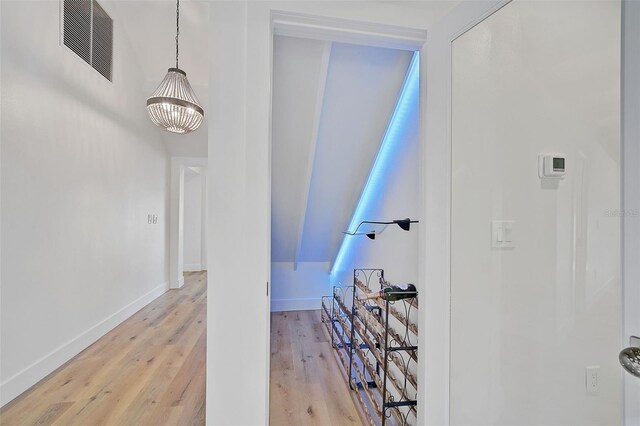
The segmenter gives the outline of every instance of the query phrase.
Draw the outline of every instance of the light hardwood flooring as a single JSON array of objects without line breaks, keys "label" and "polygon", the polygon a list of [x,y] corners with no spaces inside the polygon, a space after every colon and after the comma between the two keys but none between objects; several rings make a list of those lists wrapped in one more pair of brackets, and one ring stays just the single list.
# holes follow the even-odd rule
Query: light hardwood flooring
[{"label": "light hardwood flooring", "polygon": [[184,288],[169,291],[138,312],[78,355],[0,410],[0,425],[40,425],[51,424],[68,425],[203,425],[205,420],[206,303],[206,273],[186,273]]},{"label": "light hardwood flooring", "polygon": [[271,345],[270,424],[274,426],[289,425],[293,426],[308,425],[361,425],[360,417],[352,400],[345,380],[340,371],[332,348],[320,318],[320,311],[310,311],[280,312],[271,314]]}]

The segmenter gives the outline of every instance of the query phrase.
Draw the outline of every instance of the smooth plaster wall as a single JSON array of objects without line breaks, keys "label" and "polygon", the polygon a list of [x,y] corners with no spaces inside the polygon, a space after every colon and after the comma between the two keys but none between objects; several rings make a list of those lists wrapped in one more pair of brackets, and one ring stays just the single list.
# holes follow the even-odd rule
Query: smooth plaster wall
[{"label": "smooth plaster wall", "polygon": [[329,282],[329,262],[300,262],[294,270],[294,262],[272,262],[271,267],[271,312],[299,310],[315,310],[320,308],[322,296],[330,295]]},{"label": "smooth plaster wall", "polygon": [[184,240],[183,251],[184,271],[199,271],[203,269],[202,260],[202,256],[203,232],[203,225],[202,221],[203,217],[203,176],[197,172],[186,169],[184,179],[184,219],[183,236]]},{"label": "smooth plaster wall", "polygon": [[[60,43],[59,5],[57,1],[2,2],[2,30],[1,190],[2,202],[1,245],[1,401],[6,403],[166,290],[167,286],[168,160],[164,145],[144,109],[145,100],[140,71],[136,66],[136,58],[115,17],[114,44],[114,82],[110,83]],[[158,214],[158,225],[147,224],[147,214]]]},{"label": "smooth plaster wall", "polygon": [[[621,332],[620,218],[614,212],[620,208],[620,85],[620,4],[616,2],[528,2],[515,0],[453,42],[452,146],[451,305],[451,424],[619,424],[621,420],[621,369],[617,361]],[[565,153],[568,172],[556,189],[543,185],[537,174],[539,153]],[[515,249],[491,249],[491,220],[515,220],[513,234]],[[600,365],[598,394],[587,394],[585,387],[585,366]]]}]

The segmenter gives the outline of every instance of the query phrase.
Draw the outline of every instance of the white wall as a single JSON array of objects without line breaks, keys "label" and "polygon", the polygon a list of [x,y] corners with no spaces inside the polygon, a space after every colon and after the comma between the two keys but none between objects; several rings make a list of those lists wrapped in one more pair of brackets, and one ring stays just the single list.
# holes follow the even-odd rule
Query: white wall
[{"label": "white wall", "polygon": [[203,250],[203,244],[207,241],[203,234],[203,206],[204,176],[198,168],[194,170],[188,167],[185,171],[184,182],[184,215],[183,236],[184,240],[183,247],[184,252],[183,257],[184,267],[184,271],[200,271],[204,269],[202,264]]},{"label": "white wall", "polygon": [[[451,337],[451,424],[619,424],[621,420],[621,369],[617,360],[621,331],[620,218],[614,212],[620,208],[619,69],[620,52],[620,4],[615,2],[536,2],[514,1],[456,40],[452,46],[453,91],[452,100]],[[538,153],[565,153],[568,173],[556,189],[543,186],[537,174]],[[513,249],[491,249],[490,228],[491,220],[515,220]],[[600,365],[599,393],[587,394],[585,387],[585,366]]]},{"label": "white wall", "polygon": [[[136,66],[136,58],[115,18],[114,57],[114,82],[110,83],[59,43],[59,5],[57,1],[29,2],[2,1],[0,5],[2,11],[1,188],[2,205],[1,260],[1,400],[3,405],[167,289],[167,208],[168,160],[159,133],[147,117],[140,70]],[[147,214],[158,214],[159,224],[147,225]]]},{"label": "white wall", "polygon": [[[622,346],[627,346],[631,335],[640,336],[640,264],[640,193],[640,2],[625,0],[623,4],[623,80],[622,84],[623,144],[623,177],[624,195],[622,212],[624,237],[623,241],[624,257],[623,261],[624,303],[624,332]],[[625,372],[625,424],[640,426],[640,380]]]},{"label": "white wall", "polygon": [[329,264],[325,262],[300,262],[294,271],[294,262],[272,262],[271,267],[271,312],[302,310],[315,310],[320,309],[322,296],[330,295],[329,280]]}]

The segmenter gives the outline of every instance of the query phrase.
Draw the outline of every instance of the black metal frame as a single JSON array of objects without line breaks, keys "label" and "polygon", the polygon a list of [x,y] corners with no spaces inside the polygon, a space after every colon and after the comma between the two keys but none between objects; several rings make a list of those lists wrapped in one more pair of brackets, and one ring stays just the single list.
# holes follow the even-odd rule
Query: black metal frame
[{"label": "black metal frame", "polygon": [[[393,415],[396,424],[407,425],[411,413],[416,414],[417,394],[417,380],[409,371],[412,362],[417,362],[417,354],[418,346],[412,342],[412,336],[417,336],[417,329],[409,320],[409,313],[418,304],[410,301],[415,299],[361,301],[358,297],[359,292],[372,290],[373,279],[379,281],[381,291],[386,283],[383,269],[354,269],[354,285],[346,287],[334,287],[332,296],[322,297],[322,320],[328,328],[332,345],[336,350],[347,374],[350,389],[356,392],[363,409],[367,414],[371,423],[386,426],[388,420]],[[369,406],[373,407],[379,422],[375,422],[367,406],[367,400]],[[390,312],[396,319],[395,329],[390,326]],[[350,308],[345,304],[350,295]],[[404,307],[404,312],[400,314],[399,307]],[[360,391],[367,395],[366,402]],[[396,332],[399,323],[401,332]],[[388,386],[390,381],[393,385],[389,390]],[[379,389],[379,395],[372,390]],[[330,310],[326,304],[330,300]],[[392,374],[390,365],[394,365]]]}]

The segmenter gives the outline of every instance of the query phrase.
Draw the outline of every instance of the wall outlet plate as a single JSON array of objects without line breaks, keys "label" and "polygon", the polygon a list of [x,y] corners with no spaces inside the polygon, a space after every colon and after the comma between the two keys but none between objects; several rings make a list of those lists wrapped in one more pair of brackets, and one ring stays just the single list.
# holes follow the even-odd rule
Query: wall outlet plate
[{"label": "wall outlet plate", "polygon": [[585,384],[587,393],[593,394],[599,392],[599,374],[600,366],[587,366],[585,373]]}]

